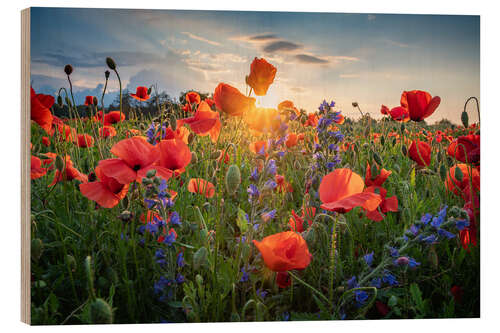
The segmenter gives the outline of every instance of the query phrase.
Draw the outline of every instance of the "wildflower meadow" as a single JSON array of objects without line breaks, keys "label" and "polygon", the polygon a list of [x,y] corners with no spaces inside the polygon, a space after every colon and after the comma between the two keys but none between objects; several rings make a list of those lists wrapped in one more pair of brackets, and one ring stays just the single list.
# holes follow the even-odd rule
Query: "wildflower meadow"
[{"label": "wildflower meadow", "polygon": [[[83,324],[256,321],[280,321],[479,317],[480,209],[480,123],[469,123],[469,115],[479,113],[479,100],[465,95],[460,126],[445,119],[431,125],[424,120],[440,111],[441,98],[428,91],[402,87],[392,105],[369,111],[355,101],[351,104],[360,117],[350,119],[337,107],[335,94],[318,101],[316,110],[306,110],[286,99],[273,108],[258,107],[255,100],[266,94],[280,68],[270,60],[255,58],[248,66],[248,72],[234,73],[234,80],[247,84],[244,92],[222,81],[209,92],[188,90],[175,99],[167,99],[153,82],[145,82],[132,93],[122,89],[119,63],[109,57],[103,60],[102,95],[86,97],[84,105],[76,105],[73,92],[73,65],[61,68],[68,82],[53,95],[40,94],[31,89],[31,312],[32,324]],[[106,108],[103,102],[109,81],[119,81],[120,91],[117,103]]]}]

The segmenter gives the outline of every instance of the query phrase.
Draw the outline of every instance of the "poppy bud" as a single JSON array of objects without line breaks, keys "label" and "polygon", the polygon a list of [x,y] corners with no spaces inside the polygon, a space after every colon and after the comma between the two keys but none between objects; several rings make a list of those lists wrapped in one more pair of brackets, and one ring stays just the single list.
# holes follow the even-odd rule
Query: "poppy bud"
[{"label": "poppy bud", "polygon": [[395,146],[397,142],[396,138],[393,138],[392,142],[392,146]]},{"label": "poppy bud", "polygon": [[73,272],[75,272],[76,268],[76,261],[73,255],[67,254],[65,260],[66,264],[70,269]]},{"label": "poppy bud", "polygon": [[148,170],[146,174],[146,177],[149,178],[153,178],[156,174],[156,169],[150,169],[152,170]]},{"label": "poppy bud", "polygon": [[407,149],[406,145],[403,145],[402,147],[402,151],[403,155],[405,155],[406,156],[408,152]]},{"label": "poppy bud", "polygon": [[97,97],[93,97],[93,105],[96,106],[97,106],[98,102],[98,101]]},{"label": "poppy bud", "polygon": [[469,120],[468,115],[466,111],[463,111],[461,115],[461,120],[464,127],[467,128],[469,125]]},{"label": "poppy bud", "polygon": [[60,155],[57,155],[56,159],[56,163],[55,163],[57,170],[59,170],[61,173],[64,168],[64,163],[65,165],[64,161]]},{"label": "poppy bud", "polygon": [[64,67],[64,71],[68,76],[72,74],[73,70],[73,67],[69,64],[68,64]]},{"label": "poppy bud", "polygon": [[114,60],[110,57],[107,57],[106,59],[106,63],[108,67],[112,70],[115,70],[116,68],[116,64]]},{"label": "poppy bud", "polygon": [[[201,288],[201,285],[202,287],[204,281],[202,276],[199,274],[197,274],[195,278],[196,281],[199,287]],[[204,248],[203,248],[203,249],[207,250]]]},{"label": "poppy bud", "polygon": [[150,86],[147,91],[147,94],[150,95],[152,90],[152,89]]},{"label": "poppy bud", "polygon": [[405,130],[405,124],[403,123],[401,123],[401,132],[404,132]]},{"label": "poppy bud", "polygon": [[381,145],[384,146],[385,146],[385,136],[381,136],[380,140],[381,138]]},{"label": "poppy bud", "polygon": [[432,245],[429,250],[428,257],[431,264],[434,269],[437,269],[438,267],[439,262],[438,261],[438,256],[436,250],[435,251],[434,245]]},{"label": "poppy bud", "polygon": [[107,69],[105,72],[105,78],[108,79],[109,79],[110,73],[109,69],[108,71]]},{"label": "poppy bud", "polygon": [[57,98],[57,103],[59,107],[62,107],[63,105],[63,101],[61,96],[59,95]]},{"label": "poppy bud", "polygon": [[220,151],[214,151],[210,156],[211,159],[216,160],[220,158],[222,154],[222,152]]},{"label": "poppy bud", "polygon": [[188,137],[188,144],[191,144],[195,137],[196,136],[192,133],[190,133]]},{"label": "poppy bud", "polygon": [[37,238],[36,238],[31,241],[31,257],[37,260],[40,258],[43,251],[43,243],[41,239]]},{"label": "poppy bud", "polygon": [[234,195],[236,193],[241,182],[241,175],[240,170],[237,165],[233,164],[228,168],[225,179],[226,187],[227,191],[230,195]]},{"label": "poppy bud", "polygon": [[462,182],[464,176],[462,171],[461,168],[457,167],[456,166],[454,174],[455,178],[459,183]]},{"label": "poppy bud", "polygon": [[383,165],[381,157],[376,153],[374,153],[373,156],[374,159],[377,164],[381,166]]},{"label": "poppy bud", "polygon": [[110,306],[106,301],[101,298],[97,298],[90,306],[90,320],[92,324],[111,324],[113,320],[112,315],[112,310]]},{"label": "poppy bud", "polygon": [[444,164],[441,164],[439,172],[440,172],[440,176],[443,182],[444,181],[445,181],[447,177],[447,172],[446,168]]},{"label": "poppy bud", "polygon": [[153,183],[151,179],[147,178],[142,178],[142,184],[145,185],[151,185]]},{"label": "poppy bud", "polygon": [[354,107],[358,107],[358,103],[356,102],[352,102],[352,106]]},{"label": "poppy bud", "polygon": [[191,164],[196,164],[198,162],[198,158],[196,152],[192,151],[194,152],[191,152]]},{"label": "poppy bud", "polygon": [[158,177],[154,177],[153,179],[153,183],[158,186],[161,184],[162,180],[162,178]]},{"label": "poppy bud", "polygon": [[[316,239],[315,230],[314,228],[310,228],[304,235],[304,239],[305,239],[308,245],[308,246],[312,247],[314,244]],[[307,229],[307,225],[306,227],[307,221],[304,220],[303,224],[303,228],[306,229]]]}]

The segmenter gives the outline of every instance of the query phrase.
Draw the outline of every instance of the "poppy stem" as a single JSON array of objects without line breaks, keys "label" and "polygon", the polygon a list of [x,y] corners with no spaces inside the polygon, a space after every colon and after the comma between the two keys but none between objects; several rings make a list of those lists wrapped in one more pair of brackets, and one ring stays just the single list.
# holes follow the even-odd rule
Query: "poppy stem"
[{"label": "poppy stem", "polygon": [[315,293],[323,300],[328,304],[329,304],[329,300],[325,297],[323,293],[322,293],[306,282],[301,279],[291,271],[288,271],[289,274],[296,280]]},{"label": "poppy stem", "polygon": [[466,112],[466,108],[469,101],[473,99],[475,100],[477,109],[478,117],[478,122],[480,122],[480,114],[479,103],[478,99],[474,96],[470,97],[466,100],[466,101],[464,105],[464,112]]}]

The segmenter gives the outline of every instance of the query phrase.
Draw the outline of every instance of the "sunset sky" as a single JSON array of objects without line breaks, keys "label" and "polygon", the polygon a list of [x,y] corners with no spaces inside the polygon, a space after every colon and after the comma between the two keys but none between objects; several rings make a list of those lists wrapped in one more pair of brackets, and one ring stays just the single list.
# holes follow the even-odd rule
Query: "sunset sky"
[{"label": "sunset sky", "polygon": [[[31,80],[35,91],[52,94],[67,83],[63,69],[64,65],[72,64],[75,70],[72,76],[78,103],[82,103],[85,95],[101,96],[104,79],[105,58],[110,55],[116,62],[125,87],[134,91],[137,86],[156,84],[174,98],[182,91],[192,89],[212,93],[219,82],[226,82],[246,93],[245,77],[249,72],[250,64],[254,57],[263,57],[278,68],[277,75],[266,96],[257,98],[257,105],[271,107],[286,99],[294,101],[295,105],[310,111],[315,111],[323,99],[334,100],[346,116],[357,117],[358,113],[350,105],[356,100],[362,109],[379,118],[381,103],[393,108],[398,105],[402,90],[425,90],[442,98],[441,105],[427,121],[432,122],[447,118],[458,124],[465,100],[471,96],[480,96],[480,21],[478,16],[392,15],[314,13],[175,11],[33,8],[31,16]],[[106,105],[112,102],[118,89],[116,77],[112,73],[109,87],[112,93],[105,100]],[[476,112],[470,112],[471,121],[477,121]]]}]

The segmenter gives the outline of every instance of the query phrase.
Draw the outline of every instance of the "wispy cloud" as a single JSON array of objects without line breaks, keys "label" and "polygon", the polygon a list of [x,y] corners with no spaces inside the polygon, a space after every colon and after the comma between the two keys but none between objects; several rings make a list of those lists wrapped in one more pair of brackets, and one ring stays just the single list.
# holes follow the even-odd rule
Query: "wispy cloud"
[{"label": "wispy cloud", "polygon": [[284,52],[294,51],[302,48],[302,46],[293,42],[288,41],[284,40],[280,40],[280,41],[271,42],[263,47],[263,51],[267,53],[281,52],[286,51]]},{"label": "wispy cloud", "polygon": [[383,41],[386,42],[388,44],[402,48],[414,48],[417,46],[408,44],[395,41],[387,39]]},{"label": "wispy cloud", "polygon": [[306,64],[325,64],[329,63],[329,61],[325,59],[320,58],[312,55],[304,54],[299,54],[295,55],[295,58],[298,62]]},{"label": "wispy cloud", "polygon": [[221,43],[206,39],[206,38],[193,34],[189,32],[182,32],[182,34],[184,34],[188,36],[189,38],[207,43],[214,46],[221,46]]}]

